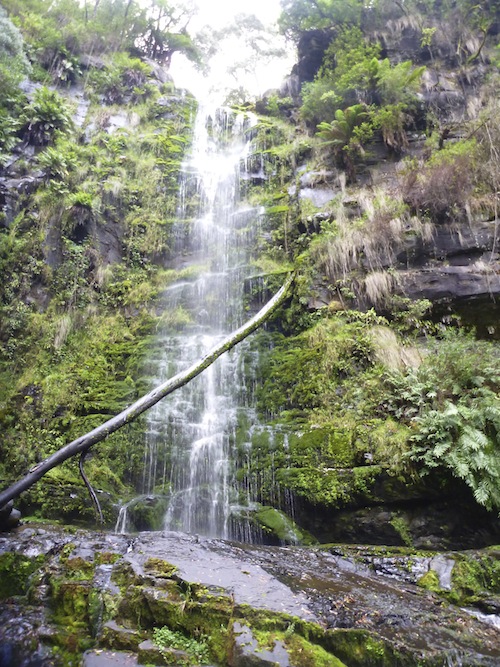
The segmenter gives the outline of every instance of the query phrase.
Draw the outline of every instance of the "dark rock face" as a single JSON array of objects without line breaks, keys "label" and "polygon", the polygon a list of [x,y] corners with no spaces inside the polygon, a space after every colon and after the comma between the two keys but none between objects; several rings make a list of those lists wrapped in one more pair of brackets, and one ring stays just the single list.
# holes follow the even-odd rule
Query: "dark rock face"
[{"label": "dark rock face", "polygon": [[417,241],[414,245],[410,244],[399,257],[407,266],[398,270],[398,279],[400,292],[413,299],[427,298],[432,301],[449,300],[461,300],[482,297],[493,298],[500,293],[500,255],[495,247],[496,233],[495,221],[478,221],[472,226],[466,223],[435,226],[432,240],[428,242]]},{"label": "dark rock face", "polygon": [[449,484],[446,489],[437,478],[429,480],[428,484],[412,485],[410,479],[400,483],[390,483],[391,478],[387,477],[385,485],[382,479],[375,481],[371,498],[353,498],[350,506],[338,509],[317,506],[303,501],[297,502],[296,512],[299,525],[307,529],[322,543],[340,542],[354,544],[358,543],[379,545],[408,546],[419,549],[468,549],[486,546],[500,542],[500,518],[476,504],[469,489],[457,483]]},{"label": "dark rock face", "polygon": [[21,203],[23,197],[34,192],[42,181],[42,177],[40,173],[33,173],[26,176],[15,176],[11,177],[7,176],[0,177],[0,211],[4,214],[0,219],[0,227],[4,227],[9,228],[22,207]]},{"label": "dark rock face", "polygon": [[334,37],[334,30],[312,30],[301,34],[298,46],[298,54],[297,75],[300,86],[306,82],[312,81],[317,73],[322,63],[325,52]]},{"label": "dark rock face", "polygon": [[7,504],[0,508],[0,531],[8,530],[13,528],[19,524],[21,518],[21,514],[19,510],[15,509],[13,505],[13,501],[9,501]]}]

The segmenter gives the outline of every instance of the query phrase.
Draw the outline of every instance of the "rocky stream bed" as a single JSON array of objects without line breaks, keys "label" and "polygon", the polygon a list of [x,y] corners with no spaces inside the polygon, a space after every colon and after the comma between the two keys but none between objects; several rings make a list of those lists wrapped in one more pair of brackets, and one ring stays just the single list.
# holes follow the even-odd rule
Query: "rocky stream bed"
[{"label": "rocky stream bed", "polygon": [[241,544],[171,532],[154,532],[123,535],[27,524],[0,536],[0,663],[1,667],[74,665],[105,667],[114,665],[161,664],[188,665],[200,664],[189,649],[157,648],[153,642],[155,628],[167,627],[179,635],[204,643],[210,664],[234,667],[286,666],[381,667],[449,667],[496,666],[500,664],[500,548],[491,547],[480,551],[435,553],[393,548],[332,545],[319,547],[272,547]]}]

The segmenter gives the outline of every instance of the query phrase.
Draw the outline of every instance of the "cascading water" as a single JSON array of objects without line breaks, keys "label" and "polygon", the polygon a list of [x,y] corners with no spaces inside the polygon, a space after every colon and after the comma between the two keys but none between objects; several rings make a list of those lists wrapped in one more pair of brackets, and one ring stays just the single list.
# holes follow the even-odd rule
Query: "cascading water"
[{"label": "cascading water", "polygon": [[[181,278],[167,287],[163,303],[166,324],[158,345],[161,355],[154,361],[158,373],[154,381],[156,385],[190,365],[244,321],[243,284],[248,272],[249,247],[258,227],[259,212],[255,209],[242,207],[239,202],[239,184],[241,165],[245,164],[249,146],[244,134],[253,121],[249,116],[221,109],[215,111],[200,107],[196,119],[192,151],[184,166],[181,187],[181,201],[175,233],[175,268]],[[240,407],[237,403],[244,386],[240,349],[222,357],[188,385],[157,405],[150,413],[145,455],[143,493],[168,492],[170,496],[164,528],[221,537],[230,537],[230,507],[237,499],[233,477],[232,452]]]}]

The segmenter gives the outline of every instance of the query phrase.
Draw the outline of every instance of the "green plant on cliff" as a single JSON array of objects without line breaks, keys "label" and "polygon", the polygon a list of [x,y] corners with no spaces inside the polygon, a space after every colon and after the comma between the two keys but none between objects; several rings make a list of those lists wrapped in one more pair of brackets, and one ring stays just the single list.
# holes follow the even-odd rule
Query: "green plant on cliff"
[{"label": "green plant on cliff", "polygon": [[380,47],[376,44],[369,44],[359,27],[342,28],[325,53],[322,65],[314,81],[307,83],[303,86],[302,93],[301,117],[310,124],[315,125],[332,117],[337,109],[358,104],[372,102],[371,96],[376,84],[374,77],[374,65],[380,52]]},{"label": "green plant on cliff", "polygon": [[403,198],[415,212],[422,216],[431,216],[435,221],[444,222],[448,220],[463,219],[468,206],[475,195],[481,192],[481,181],[479,167],[482,156],[482,150],[475,138],[447,144],[443,149],[433,153],[427,160],[417,159],[407,161],[401,173],[401,183]]},{"label": "green plant on cliff", "polygon": [[162,627],[153,629],[153,635],[154,643],[164,652],[166,657],[168,657],[168,649],[175,649],[185,651],[195,663],[193,664],[202,665],[209,664],[210,660],[209,650],[207,645],[203,638],[195,639],[192,637],[188,637],[180,632],[171,630],[167,627]]},{"label": "green plant on cliff", "polygon": [[[43,169],[43,179],[37,180],[15,201],[19,212],[8,228],[0,229],[0,270],[11,278],[0,285],[0,424],[10,446],[1,450],[0,469],[10,480],[59,447],[101,423],[150,387],[140,369],[157,320],[154,303],[165,278],[159,264],[169,251],[172,221],[176,210],[177,178],[185,149],[189,144],[194,102],[190,96],[178,96],[173,85],[161,90],[172,98],[167,119],[165,109],[155,104],[150,66],[126,55],[111,60],[119,75],[124,95],[135,101],[134,109],[114,107],[130,122],[127,130],[106,132],[109,112],[91,103],[88,119],[94,121],[81,143],[79,130],[72,126],[70,105],[57,92],[41,87],[30,103],[18,92],[12,102],[0,101],[0,117],[13,126],[6,129],[4,149],[13,145],[15,130],[23,127],[29,141],[45,148],[15,163],[23,176],[33,167]],[[64,3],[29,0],[12,8],[29,46],[37,75],[43,76],[40,66],[56,74],[49,60],[64,50],[79,31],[83,41],[98,43],[118,20],[121,32],[130,30],[118,9],[125,9],[125,2],[116,2],[114,19],[97,36],[91,15],[83,31],[84,7],[72,0],[64,1],[68,13],[58,14]],[[126,427],[117,438],[109,438],[96,456],[86,463],[87,472],[99,489],[115,497],[131,492],[140,477],[142,423]],[[29,511],[67,520],[92,519],[84,488],[72,462],[65,465],[57,478],[48,478],[25,497]],[[114,4],[104,0],[96,5],[98,19]],[[70,49],[77,59],[83,46],[75,41]],[[129,3],[132,23],[137,17],[135,3]],[[104,508],[107,520],[112,520],[111,506]],[[13,96],[20,76],[12,80]],[[61,44],[62,34],[70,41]]]},{"label": "green plant on cliff", "polygon": [[418,368],[403,373],[393,372],[387,375],[386,395],[382,401],[384,410],[388,410],[411,425],[409,457],[424,474],[433,469],[446,471],[463,480],[471,489],[477,502],[489,509],[500,507],[500,469],[499,465],[500,429],[500,403],[498,396],[500,381],[498,370],[498,351],[495,344],[476,341],[468,335],[452,333],[441,340],[429,340],[431,351]]},{"label": "green plant on cliff", "polygon": [[357,156],[364,154],[363,144],[371,138],[372,132],[370,125],[365,122],[368,117],[365,106],[358,104],[344,110],[338,109],[335,113],[335,118],[331,123],[323,122],[318,125],[316,135],[320,137],[322,146],[331,147],[341,166],[345,168],[349,181],[355,181],[355,160]]},{"label": "green plant on cliff", "polygon": [[23,116],[21,120],[23,124],[22,131],[23,136],[26,141],[36,146],[44,146],[51,142],[55,137],[57,133],[64,133],[69,131],[72,127],[72,121],[71,112],[67,102],[55,91],[51,90],[46,87],[41,87],[35,93],[32,103],[25,106]]},{"label": "green plant on cliff", "polygon": [[17,141],[16,133],[19,128],[18,118],[22,108],[23,96],[19,88],[19,84],[23,77],[31,73],[31,66],[26,56],[22,36],[19,30],[5,14],[4,10],[0,7],[0,88],[2,92],[0,103],[0,166],[7,158],[9,153],[15,145]]},{"label": "green plant on cliff", "polygon": [[131,58],[127,53],[115,53],[106,67],[101,70],[94,69],[88,76],[88,86],[90,90],[101,98],[108,105],[123,103],[127,97],[134,102],[152,95],[157,90],[147,82],[151,67],[137,58]]},{"label": "green plant on cliff", "polygon": [[455,476],[463,480],[471,489],[477,502],[487,508],[500,510],[500,403],[496,395],[492,393],[471,400],[466,404],[462,400],[455,403],[447,402],[442,410],[431,410],[416,418],[417,433],[410,438],[410,458],[422,466],[425,471],[441,467],[449,468]]},{"label": "green plant on cliff", "polygon": [[[388,58],[380,59],[380,46],[376,43],[370,43],[358,26],[341,29],[326,50],[321,67],[313,82],[303,85],[302,96],[301,116],[308,124],[317,124],[325,121],[335,113],[336,109],[359,104],[363,104],[373,107],[374,114],[386,108],[386,115],[391,108],[394,115],[397,108],[410,114],[425,67],[415,67],[411,61],[392,64]],[[405,117],[399,116],[399,122],[402,123]]]}]

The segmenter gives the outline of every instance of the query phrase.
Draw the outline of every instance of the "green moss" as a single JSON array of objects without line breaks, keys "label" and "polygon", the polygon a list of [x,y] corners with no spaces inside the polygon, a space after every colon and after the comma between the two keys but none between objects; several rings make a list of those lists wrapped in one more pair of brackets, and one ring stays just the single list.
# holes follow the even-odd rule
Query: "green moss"
[{"label": "green moss", "polygon": [[346,630],[331,630],[317,635],[317,629],[313,626],[311,630],[313,636],[317,636],[318,643],[324,646],[327,650],[331,651],[350,667],[392,667],[397,664],[403,667],[413,667],[415,663],[414,657],[402,655],[390,645],[385,643],[381,639],[367,631],[354,629]]},{"label": "green moss", "polygon": [[[186,636],[179,632],[173,631],[166,627],[154,628],[153,635],[155,644],[159,647],[162,654],[167,660],[167,664],[171,664],[168,661],[169,656],[168,649],[170,648],[185,651],[188,655],[189,664],[208,664],[210,661],[210,655],[208,646],[206,641],[202,641]],[[180,659],[175,660],[174,654],[169,657],[177,664]]]},{"label": "green moss", "polygon": [[377,465],[351,469],[325,469],[312,467],[281,469],[276,473],[276,477],[279,482],[289,488],[298,496],[315,505],[338,508],[354,505],[359,502],[372,499],[374,495],[372,488],[375,481],[381,470]]},{"label": "green moss", "polygon": [[[300,665],[300,667],[346,667],[345,663],[329,652],[321,646],[313,643],[295,631],[296,627],[294,623],[291,623],[287,630],[269,632],[250,626],[252,630],[253,635],[257,641],[260,648],[272,652],[277,641],[284,645],[291,659],[292,664]],[[256,654],[258,657],[258,650]]]},{"label": "green moss", "polygon": [[408,523],[403,516],[394,515],[390,521],[391,524],[402,539],[404,545],[411,547],[413,543]]},{"label": "green moss", "polygon": [[178,567],[167,562],[161,559],[150,557],[144,565],[145,572],[153,572],[156,576],[164,578],[170,578],[178,571]]},{"label": "green moss", "polygon": [[13,596],[24,595],[28,593],[30,579],[31,575],[41,567],[45,559],[43,555],[35,557],[29,557],[18,554],[6,552],[0,555],[0,599],[8,598]]},{"label": "green moss", "polygon": [[122,558],[121,554],[110,552],[97,552],[95,556],[95,561],[96,565],[101,565],[114,564]]},{"label": "green moss", "polygon": [[95,571],[95,562],[90,562],[79,556],[67,559],[64,566],[65,576],[75,580],[88,581],[92,579]]},{"label": "green moss", "polygon": [[417,583],[419,586],[433,592],[439,592],[441,589],[439,577],[436,571],[431,569],[421,577],[419,579]]},{"label": "green moss", "polygon": [[52,589],[53,613],[57,622],[85,632],[89,630],[89,608],[88,603],[90,590],[90,586],[85,582],[63,580],[55,578],[51,581]]},{"label": "green moss", "polygon": [[[24,195],[18,220],[0,234],[0,269],[12,279],[0,286],[0,376],[10,380],[0,383],[0,423],[11,445],[0,452],[0,467],[14,478],[60,447],[105,421],[147,390],[143,365],[157,321],[155,306],[168,277],[162,267],[172,245],[172,227],[177,211],[178,175],[191,134],[194,100],[169,89],[168,118],[164,118],[166,107],[157,105],[148,77],[149,67],[122,54],[105,72],[89,71],[88,82],[115,73],[119,86],[124,71],[131,71],[143,82],[135,81],[133,113],[128,105],[108,111],[95,103],[89,110],[90,127],[85,142],[79,142],[77,135],[55,138],[53,145],[38,158],[48,177],[38,191]],[[87,475],[96,488],[116,498],[132,493],[141,476],[142,456],[137,445],[145,430],[141,419],[100,445],[98,458],[86,462]],[[74,467],[66,463],[50,487],[44,480],[23,499],[25,513],[71,522],[93,522],[94,512]],[[102,131],[111,111],[140,117],[140,132],[132,127],[112,134]],[[101,495],[107,525],[114,524],[114,511]],[[108,241],[101,241],[110,229]]]},{"label": "green moss", "polygon": [[353,431],[348,429],[342,429],[335,425],[329,425],[323,427],[310,429],[298,434],[293,434],[289,440],[289,445],[293,458],[299,459],[327,467],[346,467],[354,464]]},{"label": "green moss", "polygon": [[299,528],[289,517],[279,510],[275,508],[265,506],[249,514],[250,519],[255,523],[262,528],[263,532],[276,537],[284,544],[301,544],[305,545],[317,543],[315,539],[305,531]]},{"label": "green moss", "polygon": [[453,568],[451,580],[452,586],[452,597],[460,604],[473,603],[492,595],[500,595],[500,550],[491,549],[489,555],[478,555],[472,552],[469,557],[460,556],[455,558],[455,564]]}]

